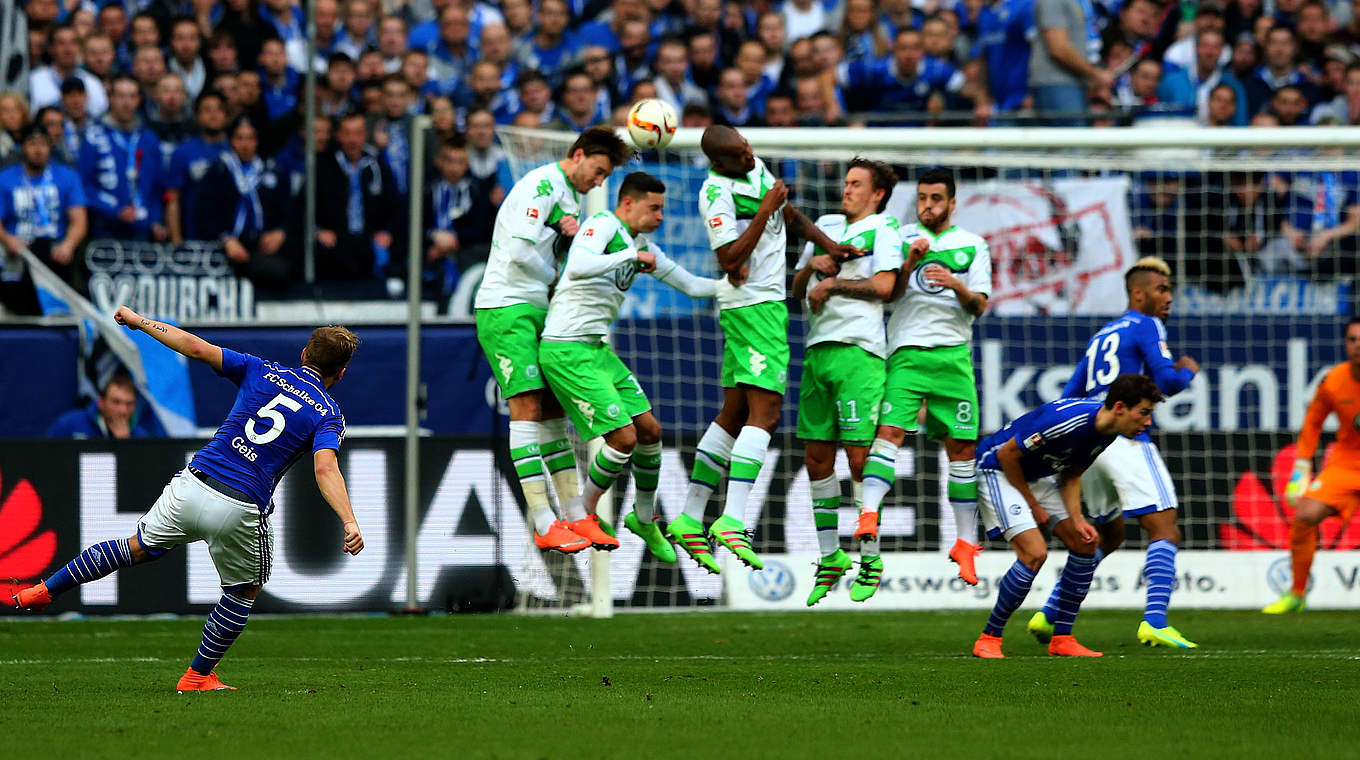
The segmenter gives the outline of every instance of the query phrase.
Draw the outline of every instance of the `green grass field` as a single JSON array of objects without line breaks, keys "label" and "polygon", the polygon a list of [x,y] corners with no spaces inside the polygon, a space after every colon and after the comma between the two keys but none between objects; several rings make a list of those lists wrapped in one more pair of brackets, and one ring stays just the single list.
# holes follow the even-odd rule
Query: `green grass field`
[{"label": "green grass field", "polygon": [[1360,756],[1360,729],[1353,717],[1360,700],[1360,612],[1314,612],[1280,619],[1242,612],[1176,612],[1173,622],[1203,647],[1190,652],[1145,649],[1133,641],[1137,612],[1088,611],[1076,630],[1083,642],[1107,654],[1100,660],[1051,659],[1023,630],[1024,611],[1008,627],[1006,661],[980,661],[966,655],[986,613],[636,614],[601,620],[513,616],[389,617],[290,617],[254,619],[218,672],[240,691],[177,696],[172,688],[197,646],[201,620],[56,621],[2,619],[0,632],[0,758],[183,756],[351,757],[658,758],[805,758],[992,757],[1271,758]]}]

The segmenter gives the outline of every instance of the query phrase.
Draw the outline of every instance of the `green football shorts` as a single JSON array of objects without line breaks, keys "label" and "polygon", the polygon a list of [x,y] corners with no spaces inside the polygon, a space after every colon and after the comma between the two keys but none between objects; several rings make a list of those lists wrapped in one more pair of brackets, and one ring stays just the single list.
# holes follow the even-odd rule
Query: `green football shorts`
[{"label": "green football shorts", "polygon": [[973,369],[971,345],[966,344],[958,346],[936,347],[901,347],[888,357],[886,386],[880,414],[880,424],[897,427],[913,432],[918,430],[918,414],[923,402],[926,408],[927,435],[934,440],[949,437],[963,441],[975,441],[978,437],[978,397]]},{"label": "green football shorts", "polygon": [[545,324],[547,310],[528,304],[515,304],[496,308],[477,309],[475,313],[476,334],[501,390],[502,396],[508,398],[526,392],[540,390],[545,386],[539,368],[539,339]]},{"label": "green football shorts", "polygon": [[720,311],[719,322],[725,336],[720,384],[725,388],[746,385],[766,389],[783,395],[786,389],[789,352],[787,335],[788,311],[783,301],[770,301]]},{"label": "green football shorts", "polygon": [[840,442],[852,445],[869,445],[874,438],[885,384],[886,366],[883,359],[856,345],[829,341],[807,348],[804,358],[798,404],[797,436],[803,440]]},{"label": "green football shorts", "polygon": [[583,440],[608,433],[631,423],[632,418],[650,410],[651,406],[642,388],[631,371],[606,344],[568,341],[545,341],[540,344],[539,361],[549,387],[572,421]]}]

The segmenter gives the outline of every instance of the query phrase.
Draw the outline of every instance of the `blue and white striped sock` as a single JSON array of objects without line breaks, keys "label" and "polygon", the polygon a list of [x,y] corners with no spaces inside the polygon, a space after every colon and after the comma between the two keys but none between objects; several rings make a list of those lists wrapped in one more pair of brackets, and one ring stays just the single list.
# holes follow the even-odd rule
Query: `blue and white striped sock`
[{"label": "blue and white striped sock", "polygon": [[105,541],[88,547],[49,578],[45,583],[50,593],[54,597],[75,587],[104,577],[121,568],[133,565],[127,538]]},{"label": "blue and white striped sock", "polygon": [[[1062,577],[1060,576],[1044,606],[1042,612],[1051,624],[1057,618],[1059,600],[1063,585]],[[1094,568],[1105,558],[1106,553],[1103,549],[1098,547],[1095,551],[1092,568],[1094,574]]]},{"label": "blue and white striped sock", "polygon": [[1067,635],[1071,633],[1080,606],[1086,597],[1090,587],[1097,563],[1096,555],[1071,552],[1060,578],[1061,591],[1057,605],[1056,617],[1052,619],[1055,635]]},{"label": "blue and white striped sock", "polygon": [[1028,594],[1036,577],[1036,573],[1017,559],[1002,579],[999,588],[997,601],[992,611],[984,631],[988,634],[999,637],[1010,617],[1023,602]]},{"label": "blue and white striped sock", "polygon": [[1156,540],[1149,545],[1144,570],[1144,576],[1147,587],[1147,594],[1144,619],[1155,628],[1162,628],[1167,626],[1166,614],[1175,578],[1175,565],[1178,549],[1177,545],[1167,540]]},{"label": "blue and white striped sock", "polygon": [[228,649],[245,628],[254,600],[232,593],[224,593],[219,602],[210,613],[205,624],[201,644],[191,665],[194,671],[203,675],[209,674],[221,660]]}]

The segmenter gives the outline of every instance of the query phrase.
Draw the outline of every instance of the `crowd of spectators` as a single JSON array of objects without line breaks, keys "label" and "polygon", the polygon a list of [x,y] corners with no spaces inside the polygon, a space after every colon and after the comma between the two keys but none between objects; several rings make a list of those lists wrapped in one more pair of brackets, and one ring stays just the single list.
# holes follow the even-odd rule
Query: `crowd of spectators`
[{"label": "crowd of spectators", "polygon": [[[28,91],[0,94],[0,158],[12,163],[0,202],[1,243],[10,251],[25,243],[57,268],[70,267],[74,246],[84,235],[167,242],[220,241],[231,261],[263,287],[284,287],[300,270],[305,154],[302,75],[310,66],[318,74],[317,278],[363,282],[401,276],[408,244],[420,245],[434,278],[486,258],[493,214],[510,181],[495,131],[504,124],[579,131],[598,123],[620,123],[629,104],[646,96],[667,100],[690,126],[966,123],[1087,123],[1112,109],[1145,117],[1177,115],[1215,126],[1360,124],[1360,0],[1200,0],[1199,4],[1148,0],[447,0],[314,0],[317,47],[309,61],[299,0],[26,0],[31,69]],[[1309,253],[1328,229],[1328,245],[1358,225],[1355,175],[1339,173],[1302,190],[1282,174],[1225,187],[1223,197],[1301,196],[1281,208],[1325,204],[1330,225],[1299,230],[1288,212],[1270,217],[1296,252]],[[425,239],[409,242],[404,221],[412,161],[428,165]],[[1166,208],[1183,196],[1145,182],[1136,205],[1141,239],[1157,239]],[[433,117],[436,138],[425,156],[409,155],[408,120],[419,112]]]}]

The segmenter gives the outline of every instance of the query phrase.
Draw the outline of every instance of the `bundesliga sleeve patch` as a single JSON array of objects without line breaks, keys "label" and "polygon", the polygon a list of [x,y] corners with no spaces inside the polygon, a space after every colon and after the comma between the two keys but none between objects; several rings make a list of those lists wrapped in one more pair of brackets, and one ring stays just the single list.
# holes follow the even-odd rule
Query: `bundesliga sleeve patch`
[{"label": "bundesliga sleeve patch", "polygon": [[583,237],[593,237],[595,232],[595,228],[591,227],[586,230]]},{"label": "bundesliga sleeve patch", "polygon": [[1166,341],[1159,341],[1158,345],[1161,352],[1163,356],[1167,359],[1171,359],[1172,355],[1169,349],[1169,347]]},{"label": "bundesliga sleeve patch", "polygon": [[714,217],[709,220],[710,227],[715,229],[721,227],[723,223],[721,217]]},{"label": "bundesliga sleeve patch", "polygon": [[527,209],[526,214],[527,218],[532,219],[538,219],[540,215],[540,211],[535,207],[531,207]]},{"label": "bundesliga sleeve patch", "polygon": [[1035,433],[1024,440],[1023,447],[1029,450],[1034,450],[1039,448],[1044,444],[1044,440],[1041,434]]}]

